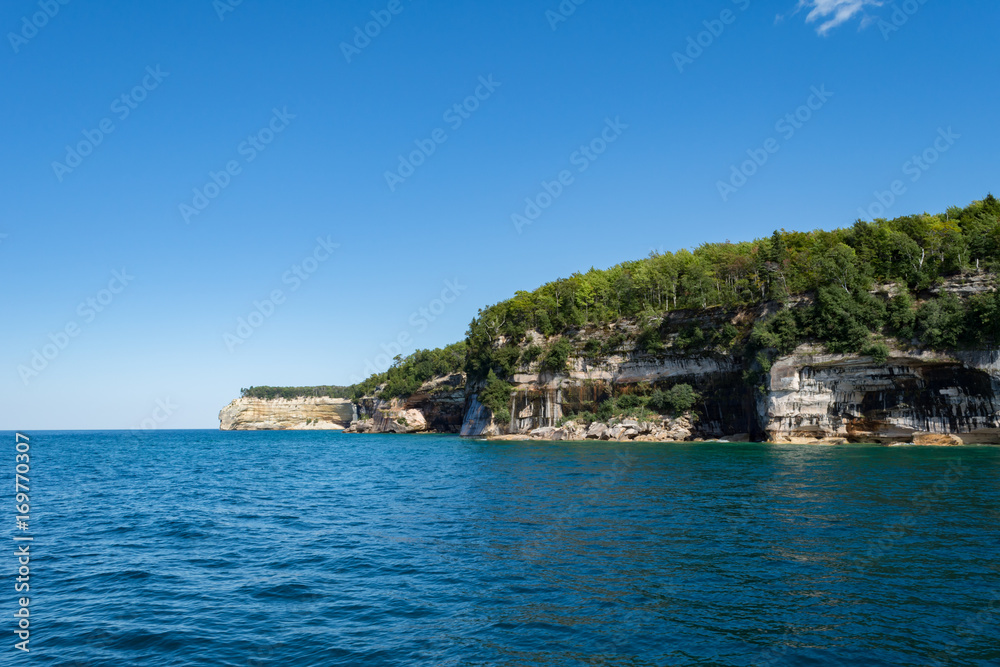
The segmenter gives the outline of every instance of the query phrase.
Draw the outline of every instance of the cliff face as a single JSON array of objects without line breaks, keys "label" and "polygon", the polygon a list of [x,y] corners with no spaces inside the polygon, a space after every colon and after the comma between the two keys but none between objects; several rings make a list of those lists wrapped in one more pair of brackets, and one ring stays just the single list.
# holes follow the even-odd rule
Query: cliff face
[{"label": "cliff face", "polygon": [[[697,408],[702,416],[695,429],[696,438],[720,438],[739,433],[752,433],[758,430],[754,407],[742,386],[740,361],[734,357],[719,355],[672,355],[661,357],[633,353],[588,358],[570,357],[570,371],[558,374],[540,372],[516,374],[513,379],[512,419],[510,425],[495,425],[514,433],[525,434],[539,428],[556,426],[560,419],[573,413],[591,409],[593,405],[611,397],[613,393],[633,393],[641,383],[654,387],[685,383],[689,384],[702,395],[702,402]],[[466,418],[465,435],[489,434],[489,425],[480,418]]]},{"label": "cliff face", "polygon": [[935,445],[950,441],[927,434],[950,435],[967,444],[1000,444],[1000,353],[987,351],[951,353],[893,350],[884,365],[862,356],[827,354],[815,347],[803,346],[790,355],[778,358],[765,378],[764,395],[745,385],[736,358],[689,358],[629,360],[622,357],[609,358],[594,366],[582,359],[573,360],[574,370],[566,374],[516,374],[510,424],[495,424],[473,395],[465,419],[462,435],[528,434],[540,428],[553,427],[565,416],[586,409],[611,395],[612,384],[617,393],[627,393],[640,381],[654,386],[682,382],[691,384],[704,398],[696,408],[700,418],[692,428],[691,438],[730,439],[735,435],[774,442],[805,443],[842,441],[876,443],[928,442]]},{"label": "cliff face", "polygon": [[[970,351],[951,353],[893,349],[884,364],[858,355],[829,354],[817,347],[805,345],[774,362],[763,380],[763,393],[743,382],[741,358],[722,355],[647,355],[633,351],[599,357],[569,357],[569,371],[557,374],[527,370],[514,376],[510,423],[498,424],[477,399],[478,385],[467,386],[461,374],[433,379],[408,398],[391,400],[363,399],[356,405],[344,399],[308,398],[293,400],[236,399],[219,413],[222,430],[345,429],[356,432],[403,433],[431,432],[456,433],[471,437],[515,434],[545,437],[567,415],[589,409],[612,395],[633,393],[641,384],[661,388],[682,382],[691,384],[703,399],[694,407],[699,417],[684,437],[709,439],[755,439],[776,442],[903,442],[1000,444],[1000,351]],[[642,428],[635,435],[625,428],[620,437],[642,437]]]},{"label": "cliff face", "polygon": [[656,387],[684,382],[692,385],[703,399],[695,408],[699,416],[686,437],[708,439],[750,438],[778,442],[904,442],[1000,444],[1000,351],[941,352],[892,350],[885,364],[857,355],[829,354],[816,347],[803,345],[790,355],[778,358],[764,378],[763,394],[743,382],[741,359],[720,355],[671,355],[655,357],[633,351],[596,358],[571,357],[565,373],[523,372],[514,375],[510,424],[497,424],[477,399],[478,385],[466,386],[464,375],[435,378],[406,400],[364,399],[355,405],[345,399],[309,398],[294,400],[237,399],[220,412],[222,430],[345,429],[357,432],[404,433],[428,432],[457,433],[470,437],[528,433],[557,426],[562,417],[588,409],[613,394],[633,393],[641,382]]},{"label": "cliff face", "polygon": [[384,400],[364,397],[358,404],[358,419],[348,431],[355,432],[392,433],[415,433],[424,432],[457,433],[461,431],[466,401],[465,374],[455,374],[450,376],[435,378],[423,384],[417,392],[404,399]]},{"label": "cliff face", "polygon": [[242,398],[235,400],[220,411],[219,417],[221,430],[341,430],[347,428],[354,418],[355,408],[349,400],[324,397],[311,397],[291,400],[281,399],[268,400],[253,398]]},{"label": "cliff face", "polygon": [[778,359],[773,365],[767,378],[767,394],[759,402],[759,413],[768,441],[795,442],[829,438],[843,438],[852,442],[909,442],[923,434],[953,434],[964,442],[980,444],[1000,443],[1000,355],[996,352],[943,353],[893,350],[885,364],[879,364],[866,357],[826,354],[812,346],[802,346],[791,355]]},{"label": "cliff face", "polygon": [[[852,442],[951,444],[1000,444],[1000,352],[987,350],[945,353],[916,349],[892,349],[885,364],[857,355],[828,354],[816,346],[802,345],[790,355],[775,360],[765,379],[765,394],[756,398],[760,426],[767,440],[777,442],[812,442],[825,439],[845,439]],[[932,294],[948,293],[962,298],[996,291],[996,276],[985,271],[974,274],[949,277],[928,291]],[[890,294],[898,290],[897,286],[888,285]]]}]

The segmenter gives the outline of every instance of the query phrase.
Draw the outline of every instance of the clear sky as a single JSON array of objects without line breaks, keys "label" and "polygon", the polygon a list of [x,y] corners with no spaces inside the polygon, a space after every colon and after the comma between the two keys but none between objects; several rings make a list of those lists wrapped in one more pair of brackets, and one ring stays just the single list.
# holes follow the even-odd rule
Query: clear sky
[{"label": "clear sky", "polygon": [[345,384],[362,378],[402,336],[405,353],[459,341],[479,308],[570,273],[712,241],[753,239],[779,228],[802,230],[843,226],[878,213],[876,193],[887,192],[885,216],[943,210],[1000,191],[996,30],[1000,13],[996,0],[879,2],[863,0],[717,0],[711,2],[555,0],[493,2],[204,0],[149,1],[7,0],[0,11],[3,152],[0,168],[0,271],[3,323],[0,344],[0,429],[133,428],[150,419],[163,428],[217,427],[217,412],[245,386]]}]

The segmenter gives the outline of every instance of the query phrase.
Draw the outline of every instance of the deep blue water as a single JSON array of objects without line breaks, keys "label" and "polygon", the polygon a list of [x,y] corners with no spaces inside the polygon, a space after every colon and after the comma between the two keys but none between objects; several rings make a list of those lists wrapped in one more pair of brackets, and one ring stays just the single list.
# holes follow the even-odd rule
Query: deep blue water
[{"label": "deep blue water", "polygon": [[[169,431],[138,437],[122,432],[31,433],[31,655],[14,650],[14,530],[6,531],[0,605],[5,622],[1,664],[91,665],[999,665],[1000,656],[1000,448],[831,447],[701,444],[577,443],[490,443],[435,436],[353,436],[333,433]],[[13,434],[5,434],[5,472],[13,477]]]}]

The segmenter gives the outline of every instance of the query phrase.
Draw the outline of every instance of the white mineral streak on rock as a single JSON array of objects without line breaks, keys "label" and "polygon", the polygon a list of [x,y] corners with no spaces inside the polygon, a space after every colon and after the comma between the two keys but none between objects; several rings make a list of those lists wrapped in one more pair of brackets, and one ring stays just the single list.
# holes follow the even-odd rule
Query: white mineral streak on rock
[{"label": "white mineral streak on rock", "polygon": [[959,353],[892,351],[885,365],[881,365],[866,357],[824,353],[816,348],[805,345],[774,363],[768,377],[768,392],[761,415],[769,440],[776,442],[806,442],[843,438],[858,442],[910,442],[919,434],[953,434],[966,443],[1000,443],[1000,415],[997,410],[1000,369],[996,353],[981,352]]}]

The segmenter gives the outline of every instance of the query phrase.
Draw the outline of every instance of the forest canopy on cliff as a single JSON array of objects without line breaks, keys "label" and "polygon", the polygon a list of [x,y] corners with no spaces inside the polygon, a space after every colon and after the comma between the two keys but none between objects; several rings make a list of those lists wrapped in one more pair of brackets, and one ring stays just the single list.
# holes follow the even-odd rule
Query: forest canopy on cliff
[{"label": "forest canopy on cliff", "polygon": [[262,387],[241,388],[241,397],[268,400],[279,398],[288,400],[311,397],[323,397],[347,399],[352,397],[352,387],[346,386],[285,387],[260,386]]},{"label": "forest canopy on cliff", "polygon": [[[462,341],[446,347],[432,350],[418,350],[407,357],[396,356],[392,365],[386,372],[376,374],[351,388],[351,397],[356,399],[366,396],[373,396],[377,393],[380,398],[387,399],[409,396],[418,390],[423,383],[435,377],[440,377],[462,372],[466,357],[466,343]],[[377,391],[378,386],[382,386],[381,391]]]},{"label": "forest canopy on cliff", "polygon": [[[777,230],[769,237],[738,243],[706,243],[692,250],[651,254],[647,258],[572,275],[480,310],[471,323],[465,341],[437,350],[420,350],[405,358],[398,357],[391,368],[351,387],[318,388],[334,396],[396,398],[412,394],[428,379],[465,370],[473,380],[489,380],[492,388],[537,360],[539,371],[557,373],[567,368],[569,356],[598,357],[628,348],[646,353],[741,352],[749,366],[766,370],[770,358],[803,342],[823,343],[832,352],[857,352],[885,360],[889,341],[938,349],[1000,345],[1000,295],[993,289],[972,290],[961,296],[940,288],[944,280],[962,276],[990,284],[1000,263],[1000,201],[990,194],[983,200],[942,212],[857,222],[846,228],[805,232]],[[311,388],[262,388],[244,389],[244,395],[265,396],[314,395]],[[586,335],[587,329],[623,322],[635,323],[630,341],[621,331],[600,338]],[[683,311],[691,315],[683,329],[677,329],[674,316]],[[762,317],[732,318],[742,312],[768,313]]]},{"label": "forest canopy on cliff", "polygon": [[[1000,343],[1000,300],[995,293],[984,293],[961,299],[946,292],[932,293],[945,277],[984,272],[992,274],[1000,264],[1000,202],[991,195],[964,208],[954,207],[939,215],[924,214],[856,222],[850,227],[828,231],[775,231],[770,237],[739,243],[706,243],[691,251],[657,253],[603,270],[591,268],[480,310],[467,331],[469,355],[466,367],[472,378],[485,378],[491,369],[500,377],[509,376],[523,359],[523,343],[531,330],[548,337],[571,336],[585,327],[625,320],[656,321],[672,311],[747,310],[772,302],[797,306],[777,313],[742,336],[750,347],[786,351],[805,340],[823,343],[833,352],[862,352],[880,356],[886,352],[884,337],[937,348]],[[742,332],[710,330],[681,333],[703,347],[731,344]],[[649,352],[663,351],[662,342],[670,332],[662,326],[646,327],[640,334],[640,349]]]}]

